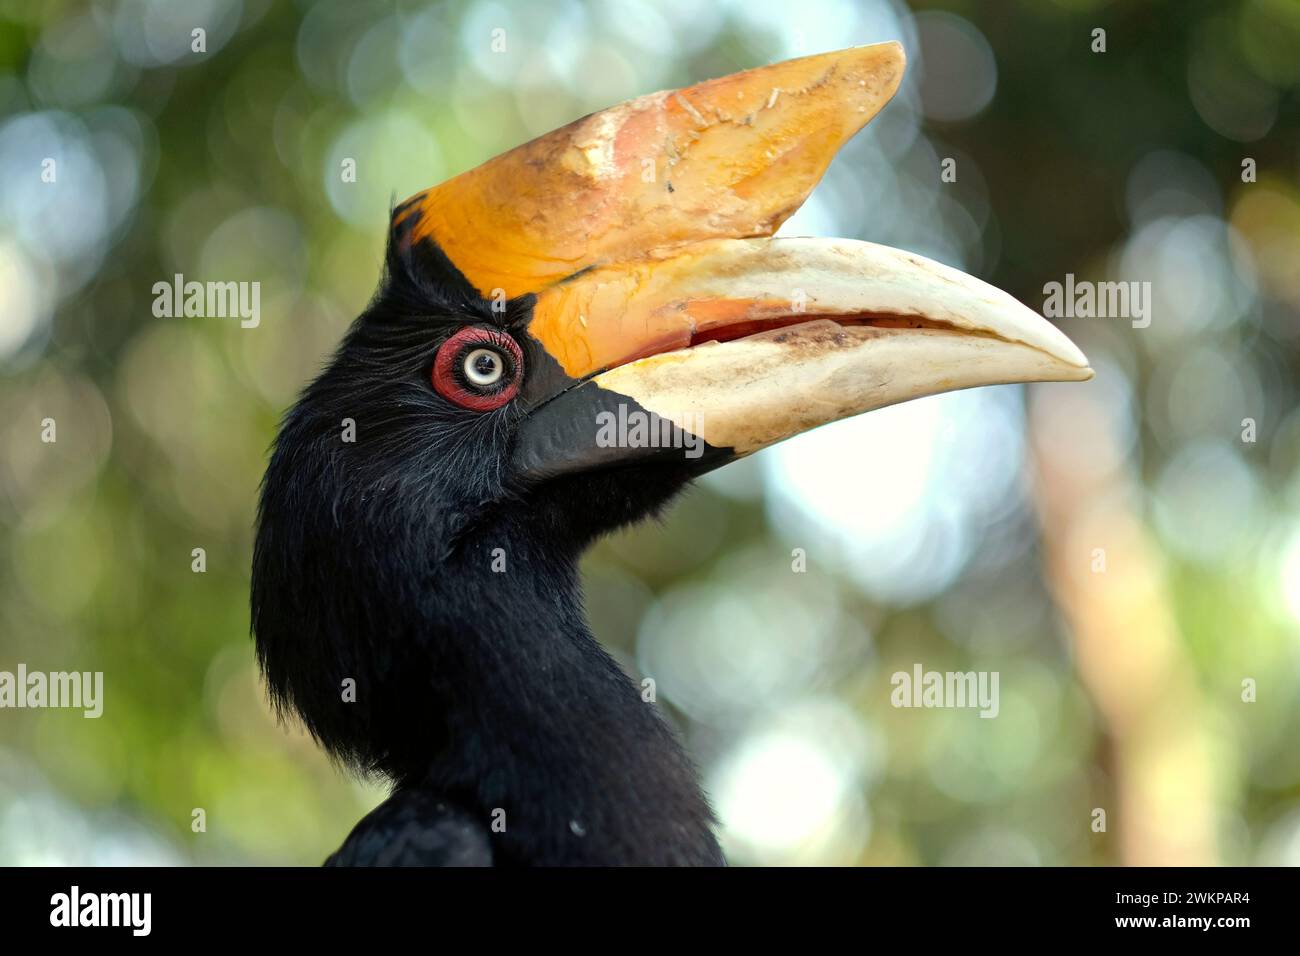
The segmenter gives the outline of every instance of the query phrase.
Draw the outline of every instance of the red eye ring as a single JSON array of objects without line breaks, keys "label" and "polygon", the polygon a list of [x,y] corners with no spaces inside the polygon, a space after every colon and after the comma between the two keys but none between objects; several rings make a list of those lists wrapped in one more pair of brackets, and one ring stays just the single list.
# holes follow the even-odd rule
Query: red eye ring
[{"label": "red eye ring", "polygon": [[[438,394],[460,406],[475,411],[490,411],[500,407],[515,397],[519,391],[523,370],[522,350],[512,337],[496,329],[469,326],[459,330],[444,342],[437,352],[432,371],[432,383]],[[500,357],[502,365],[500,381],[494,385],[480,385],[471,381],[464,367],[465,360],[471,353],[484,349],[494,352]]]}]

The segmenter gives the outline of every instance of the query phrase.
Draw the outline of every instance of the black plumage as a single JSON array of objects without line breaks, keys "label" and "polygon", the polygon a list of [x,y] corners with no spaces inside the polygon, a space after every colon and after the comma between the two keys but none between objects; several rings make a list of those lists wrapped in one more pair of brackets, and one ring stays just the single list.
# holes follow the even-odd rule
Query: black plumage
[{"label": "black plumage", "polygon": [[341,847],[326,860],[325,866],[492,866],[493,851],[487,830],[475,814],[421,789],[401,789],[361,820]]},{"label": "black plumage", "polygon": [[[690,478],[687,463],[595,471],[524,484],[511,468],[512,439],[529,401],[528,377],[555,374],[522,331],[532,312],[530,295],[494,311],[430,240],[405,245],[394,231],[379,292],[348,333],[329,365],[303,393],[282,424],[263,485],[253,566],[252,617],[258,655],[273,701],[282,712],[296,714],[333,757],[362,773],[383,775],[394,783],[394,796],[363,820],[330,862],[337,864],[720,864],[712,816],[684,749],[655,707],[592,637],[584,616],[578,569],[580,555],[597,536],[662,508]],[[521,397],[487,413],[458,408],[430,387],[430,369],[440,343],[467,324],[493,328],[515,336],[529,361]],[[355,701],[344,700],[346,680],[355,681]],[[346,419],[355,422],[355,441],[345,441]]]}]

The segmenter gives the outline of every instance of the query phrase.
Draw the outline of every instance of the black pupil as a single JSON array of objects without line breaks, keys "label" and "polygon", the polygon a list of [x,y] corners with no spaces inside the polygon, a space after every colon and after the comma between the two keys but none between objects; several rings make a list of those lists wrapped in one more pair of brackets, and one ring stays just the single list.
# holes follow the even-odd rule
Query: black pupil
[{"label": "black pupil", "polygon": [[492,355],[484,353],[475,357],[473,361],[473,366],[476,373],[483,377],[489,377],[497,370],[499,359]]}]

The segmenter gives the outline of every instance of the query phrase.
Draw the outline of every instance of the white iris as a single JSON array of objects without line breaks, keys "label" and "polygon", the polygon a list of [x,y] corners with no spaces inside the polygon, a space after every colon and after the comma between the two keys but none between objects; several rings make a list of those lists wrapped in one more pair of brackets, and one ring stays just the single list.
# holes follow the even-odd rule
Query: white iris
[{"label": "white iris", "polygon": [[466,355],[463,365],[464,372],[469,382],[479,386],[489,386],[499,382],[504,372],[504,364],[500,355],[491,349],[479,348],[473,350]]}]

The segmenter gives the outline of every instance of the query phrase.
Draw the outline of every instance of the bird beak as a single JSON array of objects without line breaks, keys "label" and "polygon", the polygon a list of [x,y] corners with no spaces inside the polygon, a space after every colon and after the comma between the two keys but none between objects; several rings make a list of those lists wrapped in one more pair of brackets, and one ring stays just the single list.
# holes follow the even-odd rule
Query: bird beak
[{"label": "bird beak", "polygon": [[638,99],[580,119],[407,201],[394,215],[403,243],[432,239],[485,298],[536,295],[527,331],[530,370],[515,457],[519,471],[531,479],[667,456],[695,460],[702,471],[825,423],[928,394],[998,383],[1088,380],[1093,374],[1084,355],[1054,326],[1009,295],[968,275],[902,250],[846,239],[768,238],[808,197],[838,149],[889,101],[901,81],[905,60],[901,45],[885,43],[793,60]]}]

